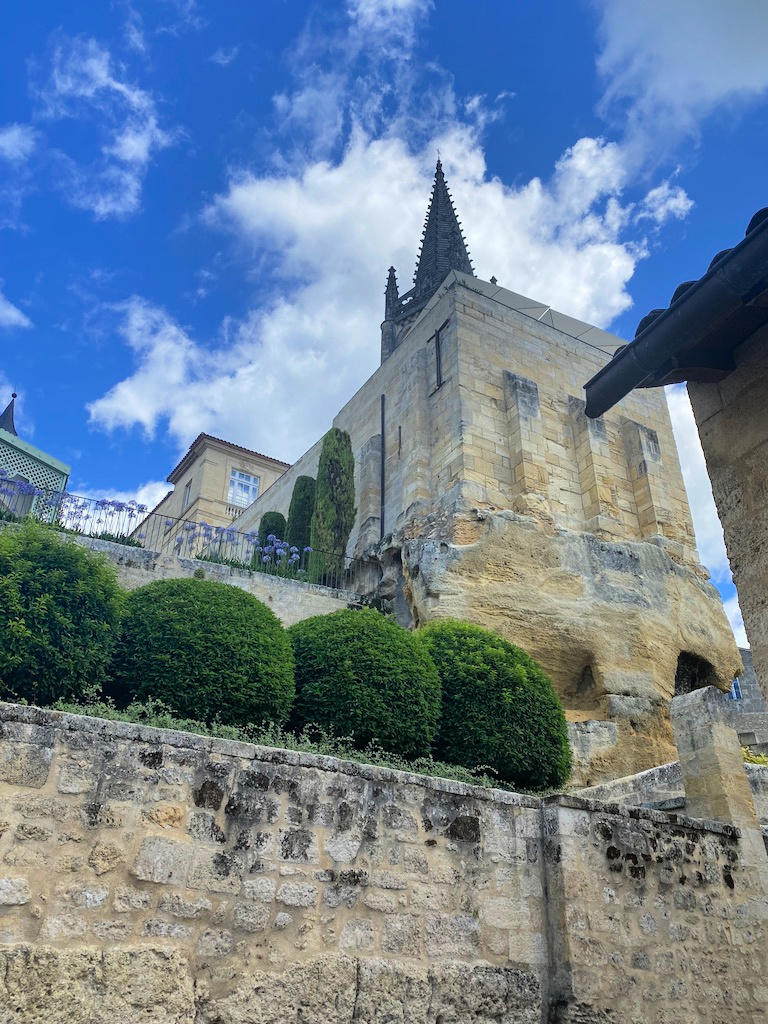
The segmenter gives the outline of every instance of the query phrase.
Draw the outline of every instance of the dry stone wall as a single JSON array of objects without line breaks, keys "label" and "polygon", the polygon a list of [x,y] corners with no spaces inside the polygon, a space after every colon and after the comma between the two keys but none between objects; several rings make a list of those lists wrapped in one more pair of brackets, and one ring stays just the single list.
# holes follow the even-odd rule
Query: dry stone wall
[{"label": "dry stone wall", "polygon": [[0,704],[0,1024],[134,1024],[446,1024],[516,1024],[626,1022],[680,1024],[758,1021],[766,1003],[765,902],[759,878],[742,855],[738,830],[731,826],[565,797],[539,799],[319,757]]}]

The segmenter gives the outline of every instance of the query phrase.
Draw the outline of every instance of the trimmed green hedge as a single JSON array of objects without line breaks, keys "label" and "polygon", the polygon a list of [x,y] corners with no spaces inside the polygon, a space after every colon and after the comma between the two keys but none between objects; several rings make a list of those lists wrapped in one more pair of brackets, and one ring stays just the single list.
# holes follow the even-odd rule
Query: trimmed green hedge
[{"label": "trimmed green hedge", "polygon": [[560,786],[568,777],[570,770],[570,752],[565,715],[551,682],[539,665],[523,651],[489,630],[462,622],[447,620],[428,624],[415,634],[437,667],[442,687],[442,717],[436,745],[437,756],[473,769],[483,764],[493,768],[504,781],[533,790]]},{"label": "trimmed green hedge", "polygon": [[42,706],[62,698],[77,699],[97,693],[107,678],[107,669],[118,635],[122,593],[116,580],[116,570],[104,557],[63,538],[51,528],[29,521],[0,533],[0,693],[6,699],[23,699]]},{"label": "trimmed green hedge", "polygon": [[[339,568],[343,568],[343,558],[356,515],[354,491],[354,460],[349,433],[333,427],[324,437],[318,467],[314,512],[311,523],[311,546],[315,551],[339,557]],[[330,571],[330,565],[325,564],[326,571]]]},{"label": "trimmed green hedge", "polygon": [[230,585],[195,579],[161,580],[128,593],[121,636],[114,655],[111,684],[104,689],[120,705],[155,698],[163,701],[180,716],[235,725],[274,723],[281,725],[287,720],[294,693],[293,660],[289,639],[279,620],[264,604],[246,592]]},{"label": "trimmed green hedge", "polygon": [[296,698],[291,723],[299,729],[311,724],[331,729],[337,735],[350,736],[360,749],[376,739],[385,749],[410,758],[428,755],[438,726],[440,707],[440,686],[436,669],[424,648],[411,633],[373,610],[344,611],[318,616],[297,623],[288,629],[296,661]]},{"label": "trimmed green hedge", "polygon": [[311,522],[314,510],[316,491],[316,482],[314,478],[302,475],[298,477],[294,485],[289,510],[285,537],[283,538],[289,546],[296,546],[301,554],[311,542]]},{"label": "trimmed green hedge", "polygon": [[280,540],[285,540],[286,526],[286,521],[282,513],[274,511],[265,512],[261,519],[258,532],[258,542],[261,547],[266,545],[268,536],[273,535]]}]

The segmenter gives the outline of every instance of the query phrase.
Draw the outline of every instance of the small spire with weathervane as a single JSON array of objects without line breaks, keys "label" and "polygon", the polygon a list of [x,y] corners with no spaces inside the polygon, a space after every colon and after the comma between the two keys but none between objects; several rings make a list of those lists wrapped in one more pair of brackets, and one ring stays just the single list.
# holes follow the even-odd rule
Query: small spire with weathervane
[{"label": "small spire with weathervane", "polygon": [[12,435],[18,436],[14,422],[14,407],[17,394],[14,392],[11,397],[11,401],[0,415],[0,430],[3,430]]}]

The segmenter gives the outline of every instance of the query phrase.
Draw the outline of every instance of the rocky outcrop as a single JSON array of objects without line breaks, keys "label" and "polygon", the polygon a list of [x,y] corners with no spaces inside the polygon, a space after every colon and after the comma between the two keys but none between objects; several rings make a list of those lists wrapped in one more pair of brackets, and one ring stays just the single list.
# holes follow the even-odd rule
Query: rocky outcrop
[{"label": "rocky outcrop", "polygon": [[696,569],[671,557],[661,542],[616,541],[557,527],[550,518],[502,510],[457,508],[410,521],[383,544],[384,575],[381,592],[403,624],[418,625],[433,619],[453,617],[488,627],[527,650],[549,673],[571,719],[615,722],[618,726],[614,748],[607,747],[605,734],[577,780],[583,784],[630,773],[674,759],[675,751],[666,708],[671,697],[694,686],[714,685],[726,691],[742,665],[717,592]]}]

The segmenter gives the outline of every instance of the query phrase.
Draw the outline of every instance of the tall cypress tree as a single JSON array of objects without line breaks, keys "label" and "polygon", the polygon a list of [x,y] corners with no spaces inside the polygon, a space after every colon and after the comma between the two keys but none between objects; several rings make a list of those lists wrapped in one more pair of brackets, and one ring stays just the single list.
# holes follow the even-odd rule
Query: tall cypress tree
[{"label": "tall cypress tree", "polygon": [[299,476],[294,485],[289,509],[285,539],[289,546],[296,546],[302,554],[304,549],[311,544],[311,523],[315,505],[316,485],[315,479],[309,476]]},{"label": "tall cypress tree", "polygon": [[349,433],[333,427],[324,437],[319,461],[314,512],[311,524],[311,545],[314,552],[322,553],[313,559],[313,564],[320,566],[322,561],[321,571],[327,578],[330,574],[341,575],[344,565],[343,557],[356,515],[354,491],[354,460]]}]

